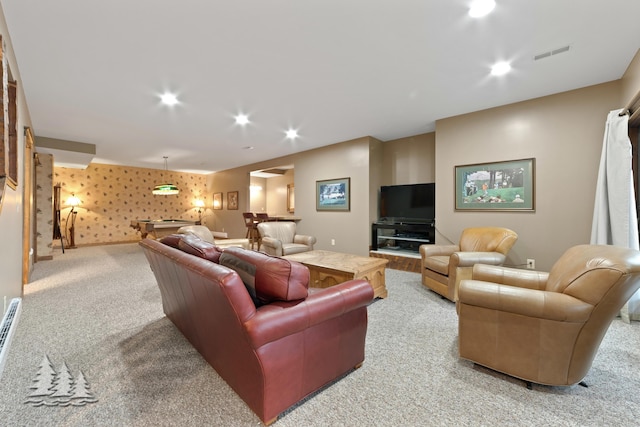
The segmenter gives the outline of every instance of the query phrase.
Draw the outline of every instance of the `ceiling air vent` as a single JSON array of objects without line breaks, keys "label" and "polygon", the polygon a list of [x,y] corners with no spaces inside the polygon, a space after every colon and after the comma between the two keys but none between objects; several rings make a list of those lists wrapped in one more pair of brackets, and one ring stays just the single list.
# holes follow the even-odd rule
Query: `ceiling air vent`
[{"label": "ceiling air vent", "polygon": [[563,53],[569,51],[571,45],[567,45],[562,47],[538,54],[534,56],[534,61],[535,61],[555,55]]}]

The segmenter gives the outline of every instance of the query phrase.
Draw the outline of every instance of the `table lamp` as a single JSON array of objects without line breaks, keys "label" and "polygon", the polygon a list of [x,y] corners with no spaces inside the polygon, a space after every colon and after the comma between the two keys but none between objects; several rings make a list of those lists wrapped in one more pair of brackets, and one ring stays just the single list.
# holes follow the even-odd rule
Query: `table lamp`
[{"label": "table lamp", "polygon": [[203,201],[200,199],[196,199],[194,203],[194,206],[198,208],[199,220],[201,223],[202,221],[202,209],[205,205],[204,201]]}]

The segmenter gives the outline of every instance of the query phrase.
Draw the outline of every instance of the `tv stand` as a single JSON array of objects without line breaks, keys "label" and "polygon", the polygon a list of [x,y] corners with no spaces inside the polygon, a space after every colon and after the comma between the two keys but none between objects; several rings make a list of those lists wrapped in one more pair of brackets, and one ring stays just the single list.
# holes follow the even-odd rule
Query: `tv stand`
[{"label": "tv stand", "polygon": [[435,229],[434,222],[422,223],[410,223],[399,221],[390,223],[384,222],[385,223],[377,222],[372,224],[372,242],[371,249],[376,250],[383,249],[407,251],[417,253],[419,252],[419,246],[423,244],[435,244]]},{"label": "tv stand", "polygon": [[384,222],[377,222],[372,224],[372,235],[370,256],[388,259],[389,261],[388,268],[416,272],[420,273],[420,260],[419,247],[423,244],[435,244],[435,221],[422,223],[398,221],[386,221]]}]

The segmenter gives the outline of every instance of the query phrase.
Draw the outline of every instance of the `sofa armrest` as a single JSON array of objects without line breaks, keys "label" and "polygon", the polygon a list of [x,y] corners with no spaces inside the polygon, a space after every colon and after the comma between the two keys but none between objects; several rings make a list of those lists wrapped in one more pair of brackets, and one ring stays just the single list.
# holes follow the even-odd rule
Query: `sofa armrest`
[{"label": "sofa armrest", "polygon": [[450,268],[461,267],[471,267],[476,264],[480,263],[494,265],[502,265],[506,259],[506,256],[498,252],[456,252],[451,255],[449,264]]},{"label": "sofa armrest", "polygon": [[282,243],[280,240],[270,237],[262,237],[261,242],[261,246],[265,246],[264,247],[265,252],[269,254],[278,256],[282,256]]},{"label": "sofa armrest", "polygon": [[294,243],[303,244],[312,247],[316,242],[316,237],[307,235],[302,235],[296,234],[293,241]]},{"label": "sofa armrest", "polygon": [[345,313],[367,305],[373,300],[374,292],[370,284],[365,280],[355,279],[312,293],[304,300],[299,302],[273,303],[259,307],[255,315],[244,324],[253,348],[256,349],[266,344],[302,331],[327,320],[341,316]]},{"label": "sofa armrest", "polygon": [[452,254],[460,250],[459,245],[428,245],[420,245],[419,249],[421,254],[423,258],[431,256],[447,256]]},{"label": "sofa armrest", "polygon": [[502,284],[524,288],[539,290],[544,290],[548,279],[548,273],[538,271],[526,270],[499,266],[480,264],[476,264],[473,269],[472,275],[472,279],[477,280]]},{"label": "sofa armrest", "polygon": [[557,321],[581,323],[588,319],[593,309],[592,305],[566,294],[547,291],[522,288],[475,280],[462,280],[458,292],[458,312],[465,305],[480,307],[487,309],[516,314],[528,317]]}]

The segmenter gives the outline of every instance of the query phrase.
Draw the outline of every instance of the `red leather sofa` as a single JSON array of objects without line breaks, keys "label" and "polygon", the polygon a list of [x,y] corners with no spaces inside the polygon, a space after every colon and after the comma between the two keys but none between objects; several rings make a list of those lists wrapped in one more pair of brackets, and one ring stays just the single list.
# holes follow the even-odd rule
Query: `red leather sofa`
[{"label": "red leather sofa", "polygon": [[219,249],[212,244],[190,235],[170,235],[160,241],[144,239],[140,243],[154,273],[161,293],[164,312],[204,358],[260,418],[267,426],[275,421],[281,413],[302,399],[362,364],[365,356],[365,341],[367,326],[367,306],[373,299],[373,288],[365,280],[353,280],[325,289],[308,289],[309,271],[301,264],[265,254],[240,248]]}]

